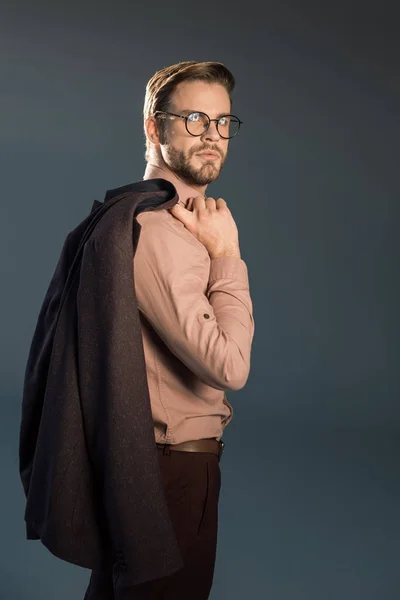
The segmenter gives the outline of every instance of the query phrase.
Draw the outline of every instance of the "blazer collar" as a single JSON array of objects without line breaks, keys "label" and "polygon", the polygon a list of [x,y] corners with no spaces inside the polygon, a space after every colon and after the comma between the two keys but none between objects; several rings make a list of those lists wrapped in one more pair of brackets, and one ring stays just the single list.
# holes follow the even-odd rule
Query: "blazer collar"
[{"label": "blazer collar", "polygon": [[105,203],[109,201],[113,198],[121,194],[130,193],[138,193],[165,192],[173,197],[177,195],[176,189],[172,183],[164,179],[158,178],[153,179],[143,180],[116,188],[107,191],[104,200]]}]

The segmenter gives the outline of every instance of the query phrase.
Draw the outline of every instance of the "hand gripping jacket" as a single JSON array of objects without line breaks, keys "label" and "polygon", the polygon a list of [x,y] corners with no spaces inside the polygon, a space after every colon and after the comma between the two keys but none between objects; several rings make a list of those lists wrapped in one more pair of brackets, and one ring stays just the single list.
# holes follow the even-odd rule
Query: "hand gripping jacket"
[{"label": "hand gripping jacket", "polygon": [[183,561],[171,523],[163,489],[156,448],[139,318],[134,285],[133,259],[139,238],[141,227],[135,217],[140,211],[169,209],[179,201],[175,186],[162,178],[139,182],[108,191],[103,203],[95,200],[89,215],[67,235],[39,314],[31,345],[25,372],[19,445],[19,470],[26,497],[25,521],[27,539],[39,539],[56,557],[89,569],[100,569],[112,559],[125,571],[132,585],[169,575],[183,567]]}]

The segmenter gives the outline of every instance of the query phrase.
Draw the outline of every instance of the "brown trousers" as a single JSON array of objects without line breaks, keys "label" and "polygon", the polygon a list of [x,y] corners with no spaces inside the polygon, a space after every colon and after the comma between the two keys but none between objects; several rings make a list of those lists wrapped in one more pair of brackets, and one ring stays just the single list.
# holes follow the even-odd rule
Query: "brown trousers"
[{"label": "brown trousers", "polygon": [[124,583],[124,572],[113,573],[113,566],[108,571],[92,572],[84,600],[207,600],[212,586],[216,556],[218,519],[218,505],[221,483],[221,475],[218,456],[211,453],[195,452],[166,451],[162,448],[158,448],[159,461],[165,494],[173,525],[185,564],[183,568],[172,575],[134,586]]}]

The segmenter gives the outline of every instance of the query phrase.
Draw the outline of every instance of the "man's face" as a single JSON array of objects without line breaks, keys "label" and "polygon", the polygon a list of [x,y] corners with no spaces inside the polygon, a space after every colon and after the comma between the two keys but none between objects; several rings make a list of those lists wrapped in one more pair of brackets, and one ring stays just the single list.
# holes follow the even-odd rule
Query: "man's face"
[{"label": "man's face", "polygon": [[[191,136],[186,129],[184,119],[176,118],[168,116],[165,123],[166,127],[165,144],[160,145],[160,150],[164,161],[169,169],[188,184],[201,186],[209,184],[217,179],[221,171],[227,155],[229,140],[221,138],[216,128],[216,122],[211,122],[208,130],[198,137]],[[225,114],[230,114],[231,106],[229,95],[225,88],[221,85],[199,81],[190,81],[179,84],[172,96],[169,111],[181,115],[186,115],[192,112],[204,112],[212,119]],[[218,153],[218,157],[212,158],[198,154],[206,150],[211,150]]]}]

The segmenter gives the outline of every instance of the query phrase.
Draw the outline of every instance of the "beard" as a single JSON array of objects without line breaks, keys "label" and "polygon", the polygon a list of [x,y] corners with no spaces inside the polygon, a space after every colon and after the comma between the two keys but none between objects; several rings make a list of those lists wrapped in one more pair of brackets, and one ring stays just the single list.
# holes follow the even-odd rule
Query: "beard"
[{"label": "beard", "polygon": [[[193,185],[202,186],[207,185],[213,182],[219,177],[226,159],[227,153],[223,157],[217,148],[207,147],[193,147],[186,153],[173,147],[170,143],[164,145],[165,150],[164,161],[170,170],[189,185]],[[215,160],[205,161],[201,167],[194,167],[191,163],[191,159],[194,153],[210,150],[218,152],[220,159],[220,163],[218,167]]]}]

